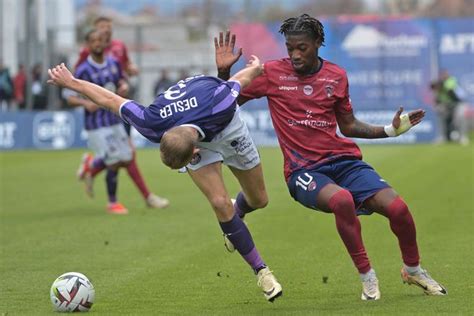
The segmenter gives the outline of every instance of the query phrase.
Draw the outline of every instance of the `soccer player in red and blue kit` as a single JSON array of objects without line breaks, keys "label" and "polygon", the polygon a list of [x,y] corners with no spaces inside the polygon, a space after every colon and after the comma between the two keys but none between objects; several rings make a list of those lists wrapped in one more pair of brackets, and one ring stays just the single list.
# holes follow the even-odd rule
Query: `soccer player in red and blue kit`
[{"label": "soccer player in red and blue kit", "polygon": [[213,208],[223,233],[257,275],[257,283],[263,291],[264,297],[270,302],[282,295],[282,288],[262,259],[254,243],[249,230],[236,212],[223,182],[222,164],[227,165],[239,182],[242,190],[236,199],[250,210],[266,207],[268,200],[258,151],[242,118],[236,102],[240,90],[261,74],[263,69],[259,59],[253,56],[246,68],[240,71],[226,82],[218,78],[200,75],[181,80],[164,92],[157,95],[153,103],[145,107],[132,100],[126,99],[99,86],[83,80],[76,79],[63,64],[49,69],[50,83],[68,88],[88,97],[94,102],[121,116],[123,120],[133,126],[144,136],[154,142],[160,143],[160,152],[163,163],[173,169],[186,168],[193,181],[206,197]]},{"label": "soccer player in red and blue kit", "polygon": [[[357,215],[376,212],[388,218],[391,229],[398,239],[404,265],[401,271],[403,282],[421,287],[427,295],[447,295],[446,289],[421,268],[416,236],[415,223],[405,202],[373,168],[363,161],[360,149],[352,140],[339,136],[336,132],[338,126],[343,136],[363,138],[381,138],[398,136],[420,122],[424,116],[424,110],[418,110],[402,115],[403,107],[397,111],[391,124],[385,127],[370,125],[355,118],[349,95],[347,74],[341,67],[319,57],[318,50],[324,43],[324,29],[319,20],[304,14],[298,17],[286,19],[279,30],[285,36],[288,58],[266,62],[264,66],[264,73],[243,90],[237,100],[240,105],[251,99],[267,97],[271,117],[284,158],[284,172],[290,193],[295,200],[309,208],[334,214],[338,232],[360,275],[363,289],[361,300],[378,300],[380,296],[377,276],[371,265],[362,240],[360,223]],[[229,78],[230,68],[240,57],[242,50],[234,53],[235,36],[227,32],[224,42],[222,33],[215,39],[216,61],[220,79]]]}]

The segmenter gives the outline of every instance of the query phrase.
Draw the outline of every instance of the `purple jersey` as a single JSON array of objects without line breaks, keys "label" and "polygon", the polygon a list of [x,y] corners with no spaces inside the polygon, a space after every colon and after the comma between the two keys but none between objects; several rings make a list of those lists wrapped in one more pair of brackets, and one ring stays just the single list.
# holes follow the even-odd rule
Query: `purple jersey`
[{"label": "purple jersey", "polygon": [[[119,81],[123,78],[122,71],[117,61],[109,57],[108,56],[102,64],[97,63],[89,56],[86,61],[85,61],[78,66],[75,73],[75,77],[98,85],[107,89],[115,93],[117,89]],[[84,122],[86,130],[92,130],[121,123],[120,118],[111,112],[102,108],[101,108],[94,112],[85,111],[85,117]]]},{"label": "purple jersey", "polygon": [[136,128],[140,133],[151,141],[159,143],[164,132],[174,127],[187,124],[196,126],[200,129],[201,141],[209,142],[230,123],[236,110],[236,100],[240,91],[240,83],[235,81],[226,81],[213,77],[200,75],[182,80],[164,92],[158,95],[149,107],[145,107],[133,101],[129,101],[123,104],[120,110],[120,114],[125,121]]}]

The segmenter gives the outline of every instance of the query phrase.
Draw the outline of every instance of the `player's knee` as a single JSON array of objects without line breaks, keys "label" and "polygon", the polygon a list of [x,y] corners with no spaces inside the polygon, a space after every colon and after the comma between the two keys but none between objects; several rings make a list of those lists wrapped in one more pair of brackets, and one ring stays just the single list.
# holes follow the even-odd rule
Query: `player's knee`
[{"label": "player's knee", "polygon": [[407,205],[403,199],[399,197],[397,197],[386,207],[385,212],[390,219],[403,219],[410,215],[409,209]]},{"label": "player's knee", "polygon": [[332,195],[332,196],[329,201],[329,206],[334,213],[340,212],[343,211],[351,211],[351,212],[355,210],[355,206],[352,195],[349,191],[345,190],[341,190]]},{"label": "player's knee", "polygon": [[266,194],[262,194],[254,201],[250,201],[249,205],[253,208],[255,209],[259,209],[264,208],[268,205],[269,200],[267,195]]},{"label": "player's knee", "polygon": [[230,199],[225,195],[215,195],[208,200],[216,213],[220,214],[233,213],[228,211],[233,211],[233,207]]}]

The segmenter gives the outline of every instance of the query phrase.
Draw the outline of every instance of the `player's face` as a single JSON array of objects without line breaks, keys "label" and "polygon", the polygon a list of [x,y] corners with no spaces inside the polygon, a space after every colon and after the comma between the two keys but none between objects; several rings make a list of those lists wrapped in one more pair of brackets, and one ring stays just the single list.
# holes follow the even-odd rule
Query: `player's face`
[{"label": "player's face", "polygon": [[104,34],[106,42],[109,42],[112,36],[112,22],[110,21],[101,21],[97,23],[96,23],[95,27],[96,29]]},{"label": "player's face", "polygon": [[105,45],[104,38],[103,34],[99,32],[94,32],[89,36],[88,43],[88,47],[91,53],[95,55],[101,55],[103,54]]},{"label": "player's face", "polygon": [[293,67],[296,72],[300,74],[308,74],[312,72],[318,65],[318,50],[320,46],[319,42],[315,40],[309,36],[305,34],[300,34],[296,35],[286,35],[286,43],[287,51]]}]

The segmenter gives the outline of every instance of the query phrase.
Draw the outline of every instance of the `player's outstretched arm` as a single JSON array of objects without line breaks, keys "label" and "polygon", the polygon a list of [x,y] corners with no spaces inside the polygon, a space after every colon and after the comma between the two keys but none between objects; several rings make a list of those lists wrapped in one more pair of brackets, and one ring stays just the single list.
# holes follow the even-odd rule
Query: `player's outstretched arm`
[{"label": "player's outstretched arm", "polygon": [[128,100],[110,91],[92,83],[75,78],[66,66],[63,63],[51,69],[48,69],[48,73],[50,78],[47,82],[51,84],[67,88],[75,91],[87,97],[97,104],[108,109],[114,113],[119,114],[120,105]]},{"label": "player's outstretched arm", "polygon": [[263,66],[260,61],[258,57],[254,55],[251,55],[249,62],[244,69],[241,70],[228,80],[237,81],[240,83],[242,89],[249,85],[253,79],[254,79],[263,73]]},{"label": "player's outstretched arm", "polygon": [[236,39],[235,33],[231,35],[230,31],[226,31],[225,40],[223,32],[219,32],[219,39],[216,37],[214,37],[215,51],[216,64],[218,71],[218,77],[224,80],[228,80],[230,76],[230,70],[233,64],[235,64],[242,54],[242,48],[239,48],[235,54],[234,51]]},{"label": "player's outstretched arm", "polygon": [[420,109],[412,111],[407,114],[401,114],[403,111],[403,107],[400,107],[398,111],[396,112],[391,125],[383,126],[377,126],[365,123],[355,118],[352,112],[344,114],[337,114],[337,121],[340,129],[343,135],[348,137],[365,138],[377,138],[396,137],[406,132],[414,126],[420,123],[425,115],[425,111]]}]

